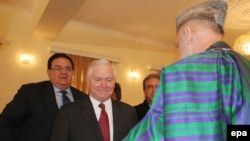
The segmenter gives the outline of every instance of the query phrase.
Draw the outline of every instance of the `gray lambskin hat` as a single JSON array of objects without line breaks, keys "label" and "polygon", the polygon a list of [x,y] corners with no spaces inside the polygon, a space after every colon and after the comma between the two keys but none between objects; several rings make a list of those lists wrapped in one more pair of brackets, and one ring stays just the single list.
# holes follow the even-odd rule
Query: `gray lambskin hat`
[{"label": "gray lambskin hat", "polygon": [[180,12],[176,19],[176,30],[178,31],[181,26],[187,22],[194,19],[203,20],[207,20],[213,22],[217,24],[223,29],[224,27],[224,22],[226,15],[227,8],[227,4],[225,1],[221,0],[211,0],[200,3],[199,3],[191,7]]}]

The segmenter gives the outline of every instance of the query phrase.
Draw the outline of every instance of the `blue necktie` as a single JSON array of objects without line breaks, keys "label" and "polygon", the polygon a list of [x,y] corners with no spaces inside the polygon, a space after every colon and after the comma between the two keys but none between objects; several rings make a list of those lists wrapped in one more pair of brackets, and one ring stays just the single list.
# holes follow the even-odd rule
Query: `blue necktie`
[{"label": "blue necktie", "polygon": [[72,102],[70,100],[66,95],[67,91],[60,91],[62,95],[62,97],[63,105],[67,103]]}]

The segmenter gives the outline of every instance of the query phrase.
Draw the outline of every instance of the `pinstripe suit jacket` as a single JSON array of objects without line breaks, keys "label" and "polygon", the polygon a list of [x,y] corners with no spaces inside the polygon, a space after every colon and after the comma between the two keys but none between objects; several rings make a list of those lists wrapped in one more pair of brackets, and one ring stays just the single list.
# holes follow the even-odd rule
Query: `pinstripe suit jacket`
[{"label": "pinstripe suit jacket", "polygon": [[[63,106],[60,110],[57,116],[54,127],[52,132],[52,136],[51,141],[102,141],[102,137],[93,107],[89,97],[88,97],[67,105]],[[137,122],[137,117],[135,109],[127,104],[117,101],[112,100],[113,118],[114,131],[113,138],[114,141],[121,141],[127,134],[130,130]]]},{"label": "pinstripe suit jacket", "polygon": [[[48,141],[50,138],[51,132],[53,125],[54,119],[58,111],[58,107],[56,101],[55,95],[52,83],[49,81],[42,81],[44,82],[32,83],[23,85],[18,91],[14,98],[11,102],[7,104],[0,116],[0,140],[3,141]],[[75,100],[79,99],[84,96],[87,97],[87,95],[76,89],[72,87],[70,87],[73,96]]]}]

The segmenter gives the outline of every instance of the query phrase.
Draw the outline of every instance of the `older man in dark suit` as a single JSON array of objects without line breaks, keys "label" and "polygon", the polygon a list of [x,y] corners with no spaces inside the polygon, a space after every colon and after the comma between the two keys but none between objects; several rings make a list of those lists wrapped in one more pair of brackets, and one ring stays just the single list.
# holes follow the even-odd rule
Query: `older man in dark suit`
[{"label": "older man in dark suit", "polygon": [[11,102],[7,104],[0,116],[0,141],[48,141],[50,138],[52,128],[55,116],[59,109],[65,102],[74,101],[83,97],[87,97],[87,95],[76,89],[70,86],[72,79],[74,67],[73,61],[65,54],[58,53],[53,55],[49,58],[47,66],[48,68],[47,72],[49,77],[50,81],[46,81],[35,83],[26,84],[21,87],[18,91],[14,98]]},{"label": "older man in dark suit", "polygon": [[[55,124],[53,129],[51,141],[84,141],[82,140],[91,141],[121,141],[127,134],[130,130],[137,122],[137,117],[135,109],[131,106],[122,102],[115,100],[110,99],[115,86],[115,71],[114,67],[111,63],[106,60],[96,60],[90,64],[87,74],[86,80],[88,87],[90,91],[89,98],[85,99],[85,98],[73,103],[63,106],[60,110],[56,119]],[[107,116],[106,117],[106,126],[104,127],[102,120],[103,115]],[[105,111],[99,107],[100,103],[105,106]]]}]

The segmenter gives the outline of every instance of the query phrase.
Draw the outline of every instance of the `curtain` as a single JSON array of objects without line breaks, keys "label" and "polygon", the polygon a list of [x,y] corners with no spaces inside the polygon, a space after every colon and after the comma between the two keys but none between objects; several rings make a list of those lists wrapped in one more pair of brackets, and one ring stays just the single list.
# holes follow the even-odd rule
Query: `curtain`
[{"label": "curtain", "polygon": [[74,64],[74,76],[72,82],[72,84],[71,85],[76,88],[88,94],[89,91],[88,90],[85,79],[86,77],[87,70],[89,65],[92,61],[96,60],[98,59],[86,57],[80,56],[70,54],[66,54],[73,60]]}]

